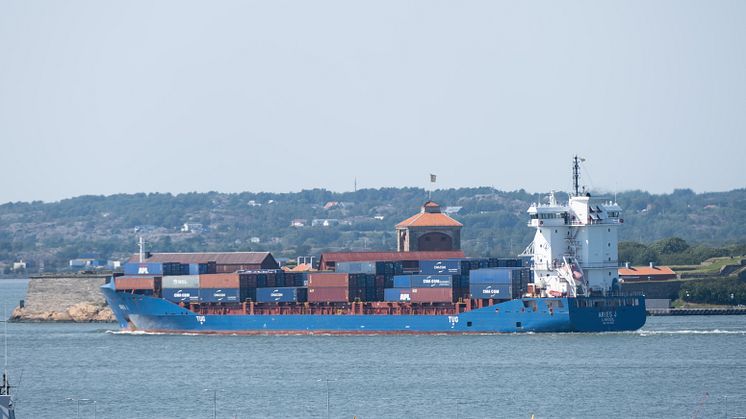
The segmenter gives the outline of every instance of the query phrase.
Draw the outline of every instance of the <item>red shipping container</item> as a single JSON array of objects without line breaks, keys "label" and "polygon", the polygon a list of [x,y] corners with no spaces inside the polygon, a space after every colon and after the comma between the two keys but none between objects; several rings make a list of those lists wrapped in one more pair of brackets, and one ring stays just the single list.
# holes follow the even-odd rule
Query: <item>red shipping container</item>
[{"label": "red shipping container", "polygon": [[116,290],[155,290],[156,288],[160,288],[161,277],[131,276],[122,276],[114,278]]},{"label": "red shipping container", "polygon": [[452,302],[452,288],[413,288],[410,294],[411,300],[413,302]]},{"label": "red shipping container", "polygon": [[347,288],[349,285],[349,274],[345,273],[313,273],[308,275],[308,287],[336,287],[334,288],[342,287]]},{"label": "red shipping container", "polygon": [[200,288],[240,288],[239,274],[235,273],[220,273],[218,274],[203,274],[199,275],[199,282]]},{"label": "red shipping container", "polygon": [[308,287],[308,302],[348,302],[348,287],[320,287],[314,288]]}]

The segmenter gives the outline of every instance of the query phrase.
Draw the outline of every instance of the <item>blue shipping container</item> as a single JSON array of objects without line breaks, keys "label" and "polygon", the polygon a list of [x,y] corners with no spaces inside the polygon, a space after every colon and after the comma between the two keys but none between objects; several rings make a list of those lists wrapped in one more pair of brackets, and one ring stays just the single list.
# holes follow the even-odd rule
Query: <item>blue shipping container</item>
[{"label": "blue shipping container", "polygon": [[516,268],[489,268],[485,269],[481,269],[471,270],[469,273],[469,284],[511,284],[512,282],[513,270]]},{"label": "blue shipping container", "polygon": [[285,281],[285,285],[289,287],[302,287],[307,286],[307,277],[306,273],[302,272],[285,272],[284,275]]},{"label": "blue shipping container", "polygon": [[197,288],[173,288],[169,289],[162,289],[162,298],[174,302],[198,302],[199,300],[200,290]]},{"label": "blue shipping container", "polygon": [[160,263],[125,263],[123,267],[125,275],[136,275],[140,274],[147,275],[159,275],[163,274],[163,265]]},{"label": "blue shipping container", "polygon": [[177,276],[180,275],[187,275],[189,270],[188,264],[184,264],[173,262],[163,262],[162,265],[162,271],[163,275]]},{"label": "blue shipping container", "polygon": [[188,265],[188,275],[193,275],[206,274],[210,273],[208,264],[204,263],[199,264],[195,263],[193,263]]},{"label": "blue shipping container", "polygon": [[258,288],[256,292],[256,302],[303,302],[307,300],[307,288],[291,287],[276,287],[274,288]]},{"label": "blue shipping container", "polygon": [[430,275],[437,274],[443,274],[456,275],[461,274],[461,260],[422,260],[419,262],[420,274]]},{"label": "blue shipping container", "polygon": [[389,288],[384,290],[384,301],[388,302],[392,302],[411,301],[411,290],[407,288]]},{"label": "blue shipping container", "polygon": [[240,302],[240,290],[237,288],[224,288],[220,289],[210,288],[204,288],[200,289],[199,300],[202,302]]},{"label": "blue shipping container", "polygon": [[412,286],[412,276],[410,275],[397,275],[393,277],[393,288],[411,288]]},{"label": "blue shipping container", "polygon": [[453,287],[451,275],[411,275],[411,288],[449,288]]},{"label": "blue shipping container", "polygon": [[507,300],[512,298],[512,287],[508,284],[471,284],[470,289],[471,297],[477,299],[498,299]]}]

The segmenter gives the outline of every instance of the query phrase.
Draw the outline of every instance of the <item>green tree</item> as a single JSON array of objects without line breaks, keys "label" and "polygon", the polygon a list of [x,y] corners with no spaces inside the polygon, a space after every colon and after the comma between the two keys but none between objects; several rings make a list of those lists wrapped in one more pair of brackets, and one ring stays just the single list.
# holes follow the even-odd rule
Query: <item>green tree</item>
[{"label": "green tree", "polygon": [[619,255],[618,260],[622,263],[628,262],[632,265],[640,266],[642,265],[646,265],[651,262],[658,263],[659,259],[659,255],[651,248],[643,244],[635,242],[620,242],[618,247]]},{"label": "green tree", "polygon": [[690,246],[685,240],[678,237],[673,237],[657,241],[650,246],[650,248],[659,254],[664,255],[670,254],[681,253],[687,250]]}]

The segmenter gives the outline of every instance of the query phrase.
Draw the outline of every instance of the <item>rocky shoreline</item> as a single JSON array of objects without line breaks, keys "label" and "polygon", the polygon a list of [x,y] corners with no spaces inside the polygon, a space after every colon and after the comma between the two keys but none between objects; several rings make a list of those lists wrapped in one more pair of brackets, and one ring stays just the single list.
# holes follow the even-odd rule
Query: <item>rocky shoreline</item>
[{"label": "rocky shoreline", "polygon": [[56,274],[34,276],[30,277],[26,298],[23,305],[15,308],[11,315],[10,320],[16,322],[74,322],[79,323],[102,322],[116,322],[115,316],[108,306],[100,291],[100,286],[105,284],[110,274]]},{"label": "rocky shoreline", "polygon": [[112,310],[108,307],[84,302],[75,304],[64,311],[31,311],[25,308],[16,307],[11,314],[10,320],[14,322],[73,322],[77,323],[104,322],[115,322],[116,320]]}]

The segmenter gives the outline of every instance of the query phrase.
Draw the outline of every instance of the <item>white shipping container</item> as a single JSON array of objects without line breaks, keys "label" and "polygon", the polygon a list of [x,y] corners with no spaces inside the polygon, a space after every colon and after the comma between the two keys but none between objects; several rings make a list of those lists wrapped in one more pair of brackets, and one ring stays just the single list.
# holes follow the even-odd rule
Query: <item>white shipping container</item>
[{"label": "white shipping container", "polygon": [[162,289],[183,288],[199,288],[199,275],[181,275],[177,276],[162,276]]}]

